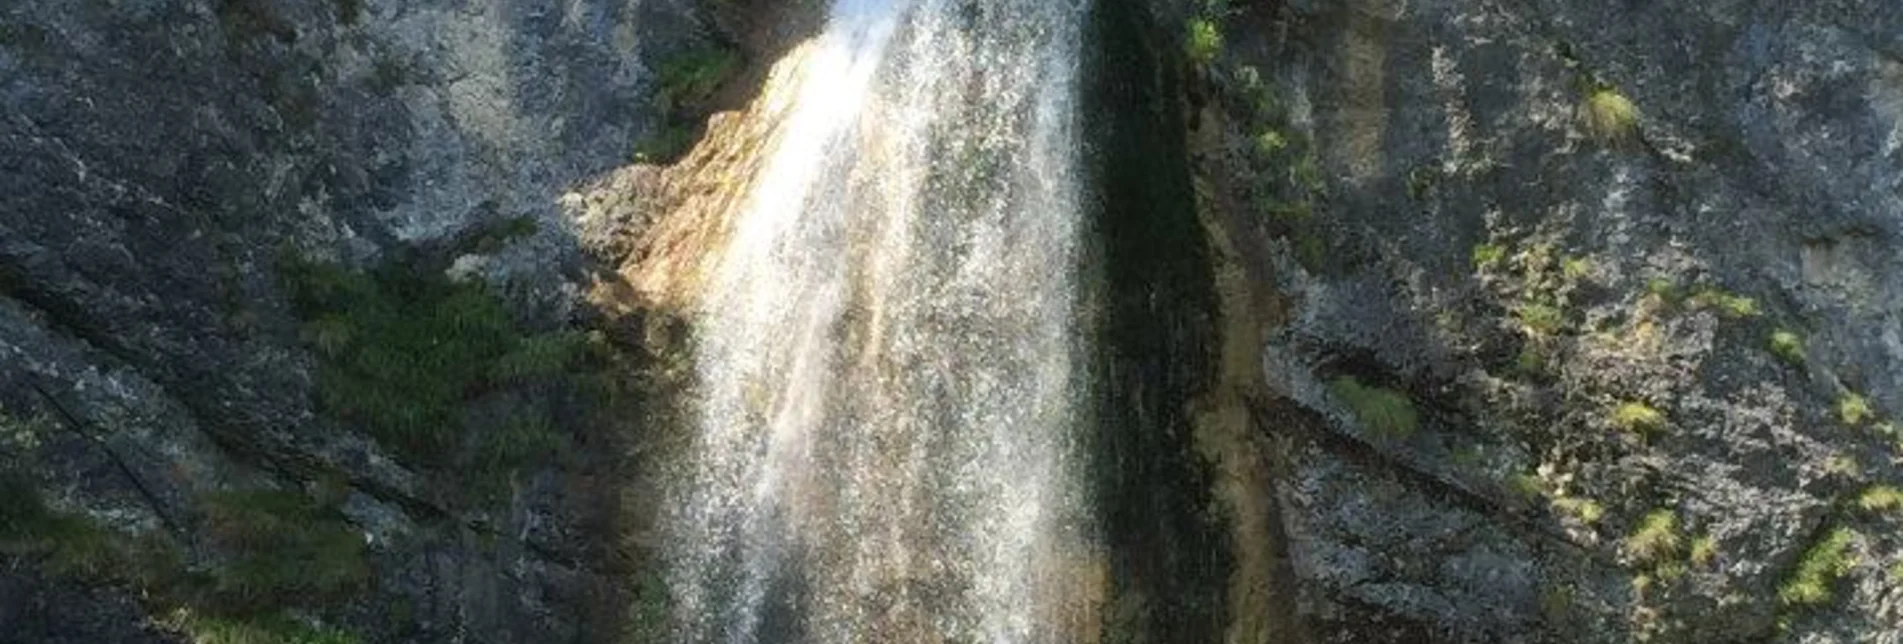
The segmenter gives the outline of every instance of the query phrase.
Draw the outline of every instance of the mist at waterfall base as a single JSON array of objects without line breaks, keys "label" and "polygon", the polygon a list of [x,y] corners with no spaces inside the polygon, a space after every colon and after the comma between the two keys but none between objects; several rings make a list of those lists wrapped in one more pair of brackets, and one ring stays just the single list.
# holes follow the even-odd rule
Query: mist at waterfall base
[{"label": "mist at waterfall base", "polygon": [[781,123],[700,302],[694,323],[696,447],[672,503],[668,582],[681,642],[1063,642],[1093,640],[1104,579],[1082,464],[1088,424],[1080,240],[1076,79],[1085,0],[836,0],[826,29],[802,64],[793,108]]}]

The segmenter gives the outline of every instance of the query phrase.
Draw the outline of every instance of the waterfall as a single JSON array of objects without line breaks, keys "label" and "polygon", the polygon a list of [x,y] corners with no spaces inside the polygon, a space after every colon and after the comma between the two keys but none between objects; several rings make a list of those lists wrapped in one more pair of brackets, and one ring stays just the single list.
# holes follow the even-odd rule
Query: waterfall
[{"label": "waterfall", "polygon": [[1087,377],[1081,280],[1076,80],[1085,0],[835,0],[828,26],[803,64],[797,97],[769,146],[695,312],[697,445],[675,501],[669,575],[679,640],[706,642],[1049,642],[1093,639],[1103,579],[1082,465]]}]

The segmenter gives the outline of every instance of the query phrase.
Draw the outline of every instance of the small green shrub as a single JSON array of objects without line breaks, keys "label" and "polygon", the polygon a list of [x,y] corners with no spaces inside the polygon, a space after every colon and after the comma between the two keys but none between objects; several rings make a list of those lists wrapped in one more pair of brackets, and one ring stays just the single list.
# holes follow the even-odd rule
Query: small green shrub
[{"label": "small green shrub", "polygon": [[1667,509],[1657,509],[1644,516],[1635,529],[1624,541],[1624,549],[1628,556],[1640,563],[1653,564],[1664,562],[1676,555],[1682,544],[1682,538],[1678,532],[1678,520],[1675,513]]},{"label": "small green shrub", "polygon": [[1609,419],[1612,425],[1626,432],[1641,435],[1647,434],[1660,430],[1666,425],[1667,418],[1663,412],[1642,402],[1626,401],[1614,408]]},{"label": "small green shrub", "polygon": [[1654,277],[1647,280],[1645,288],[1647,294],[1658,298],[1662,301],[1668,303],[1675,303],[1681,295],[1678,285],[1671,279],[1664,277]]},{"label": "small green shrub", "polygon": [[1565,329],[1566,324],[1565,313],[1558,307],[1540,302],[1523,302],[1514,311],[1516,317],[1528,332],[1537,335],[1548,336],[1555,335]]},{"label": "small green shrub", "polygon": [[1641,112],[1629,98],[1612,88],[1600,88],[1591,92],[1585,100],[1583,108],[1588,128],[1597,139],[1604,143],[1623,141],[1629,139],[1636,133]]},{"label": "small green shrub", "polygon": [[1803,340],[1796,333],[1786,329],[1778,329],[1771,334],[1769,340],[1769,350],[1779,359],[1793,366],[1802,366],[1806,360],[1806,351]]},{"label": "small green shrub", "polygon": [[1561,274],[1568,282],[1577,282],[1591,276],[1594,270],[1594,264],[1590,258],[1582,257],[1567,257],[1561,261]]},{"label": "small green shrub", "polygon": [[1836,580],[1854,569],[1855,562],[1849,551],[1855,534],[1844,527],[1836,527],[1827,532],[1825,536],[1805,552],[1791,574],[1781,586],[1778,594],[1780,601],[1787,606],[1813,606],[1829,602],[1833,596],[1831,587]]},{"label": "small green shrub", "polygon": [[1866,398],[1856,392],[1845,392],[1837,401],[1837,412],[1840,419],[1844,424],[1853,427],[1861,426],[1865,422],[1874,418],[1875,413]]},{"label": "small green shrub", "polygon": [[1280,132],[1269,128],[1257,135],[1254,141],[1257,154],[1264,157],[1269,157],[1286,148],[1289,144],[1287,138]]},{"label": "small green shrub", "polygon": [[1472,261],[1476,269],[1485,270],[1496,267],[1505,259],[1507,250],[1504,246],[1488,243],[1482,243],[1475,246],[1472,251]]},{"label": "small green shrub", "polygon": [[1708,567],[1716,560],[1717,550],[1717,541],[1709,535],[1700,535],[1692,540],[1689,552],[1689,561],[1694,565],[1701,568]]},{"label": "small green shrub", "polygon": [[1854,456],[1840,453],[1831,456],[1825,461],[1824,469],[1827,474],[1847,479],[1857,479],[1862,477],[1862,466]]},{"label": "small green shrub", "polygon": [[1594,500],[1576,497],[1566,497],[1553,500],[1554,507],[1561,512],[1573,517],[1586,524],[1596,524],[1604,515],[1604,507]]},{"label": "small green shrub", "polygon": [[1876,485],[1865,489],[1859,496],[1856,503],[1859,508],[1867,512],[1879,513],[1892,511],[1903,507],[1903,492],[1892,486],[1886,485]]},{"label": "small green shrub", "polygon": [[1186,24],[1185,53],[1192,62],[1199,65],[1207,65],[1213,62],[1223,49],[1224,40],[1220,25],[1214,20],[1203,16],[1189,19]]},{"label": "small green shrub", "polygon": [[1726,317],[1737,318],[1745,318],[1759,315],[1760,311],[1754,299],[1732,293],[1713,287],[1704,287],[1697,291],[1690,299],[1692,306],[1702,309],[1714,309]]},{"label": "small green shrub", "polygon": [[1330,391],[1344,403],[1361,423],[1381,436],[1392,438],[1409,436],[1417,429],[1419,421],[1417,412],[1409,398],[1401,392],[1389,389],[1364,385],[1351,375],[1335,378],[1330,384]]}]

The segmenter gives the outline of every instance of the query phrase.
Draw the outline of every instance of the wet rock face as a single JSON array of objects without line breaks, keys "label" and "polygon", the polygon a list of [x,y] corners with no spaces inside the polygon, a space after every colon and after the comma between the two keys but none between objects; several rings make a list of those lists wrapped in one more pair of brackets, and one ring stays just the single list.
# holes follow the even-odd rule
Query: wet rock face
[{"label": "wet rock face", "polygon": [[[1903,347],[1897,340],[1903,218],[1902,14],[1888,3],[1285,2],[1253,4],[1224,23],[1225,48],[1210,66],[1197,163],[1241,217],[1226,234],[1260,250],[1261,290],[1289,301],[1294,314],[1262,351],[1277,420],[1261,428],[1272,436],[1289,551],[1312,635],[1323,641],[1624,641],[1647,634],[1670,642],[1897,637],[1896,518],[1858,505],[1866,490],[1903,479],[1892,417],[1903,409]],[[1853,533],[1843,558],[1823,557],[1838,527]],[[1806,576],[1814,561],[1831,561],[1831,574]],[[1817,578],[1827,597],[1801,590]]]},{"label": "wet rock face", "polygon": [[[316,370],[278,275],[285,251],[359,267],[422,256],[434,267],[454,263],[462,274],[488,279],[530,328],[552,328],[570,320],[583,252],[567,228],[557,200],[571,186],[630,161],[639,145],[667,126],[656,66],[676,53],[707,45],[717,31],[699,3],[688,0],[588,1],[556,5],[361,0],[35,2],[0,9],[0,289],[0,408],[10,418],[45,419],[46,435],[28,443],[0,441],[0,457],[25,463],[52,503],[129,532],[165,531],[189,545],[202,539],[203,495],[229,486],[304,486],[315,473],[341,473],[353,490],[341,510],[370,535],[383,598],[401,598],[409,615],[356,608],[366,624],[406,622],[388,635],[434,640],[454,634],[500,641],[607,637],[587,630],[588,595],[600,590],[574,516],[585,492],[543,476],[517,493],[515,505],[493,516],[445,516],[439,490],[316,405]],[[535,233],[499,246],[467,243],[475,231],[517,218],[536,222]],[[7,593],[35,594],[35,578],[7,578]],[[494,544],[457,531],[470,524],[506,537]],[[82,623],[45,612],[34,623]]]}]

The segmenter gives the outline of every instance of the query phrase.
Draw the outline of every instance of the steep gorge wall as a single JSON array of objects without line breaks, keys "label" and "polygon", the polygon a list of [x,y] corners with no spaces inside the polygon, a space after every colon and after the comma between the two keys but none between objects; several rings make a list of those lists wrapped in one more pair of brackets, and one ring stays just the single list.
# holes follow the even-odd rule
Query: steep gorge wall
[{"label": "steep gorge wall", "polygon": [[1319,641],[1886,641],[1899,635],[1897,519],[1887,498],[1900,478],[1895,413],[1899,378],[1897,247],[1903,164],[1898,148],[1898,12],[1884,3],[1305,2],[1294,0],[1209,8],[1206,3],[1152,3],[1161,24],[1174,28],[1202,82],[1190,88],[1193,153],[1217,239],[1231,240],[1254,298],[1274,302],[1258,360],[1265,379],[1262,431],[1293,575],[1298,625]]},{"label": "steep gorge wall", "polygon": [[[554,410],[552,430],[584,456],[500,474],[501,502],[472,500],[473,473],[417,462],[369,439],[364,419],[338,406],[327,389],[327,361],[284,276],[287,256],[371,271],[399,265],[419,273],[378,285],[495,299],[526,334],[574,328],[598,315],[582,297],[594,251],[559,203],[575,185],[666,146],[709,109],[733,100],[712,91],[737,63],[725,59],[781,12],[671,0],[561,3],[217,0],[213,1],[16,3],[0,11],[0,258],[0,452],[9,485],[3,508],[6,573],[0,573],[0,623],[23,640],[116,641],[151,627],[127,624],[143,608],[106,590],[74,591],[49,570],[127,581],[117,571],[88,569],[121,561],[117,545],[150,538],[179,552],[164,581],[234,578],[223,546],[254,537],[227,533],[286,516],[241,521],[221,502],[238,490],[285,490],[259,499],[315,499],[315,524],[292,529],[315,534],[331,524],[363,541],[362,554],[321,562],[328,568],[368,565],[365,589],[338,603],[293,596],[300,613],[376,641],[602,641],[629,622],[628,553],[617,498],[621,446],[577,384],[483,384],[474,416],[529,408]],[[80,553],[27,531],[71,525],[100,551]],[[444,275],[491,285],[473,290],[429,286]]]}]

